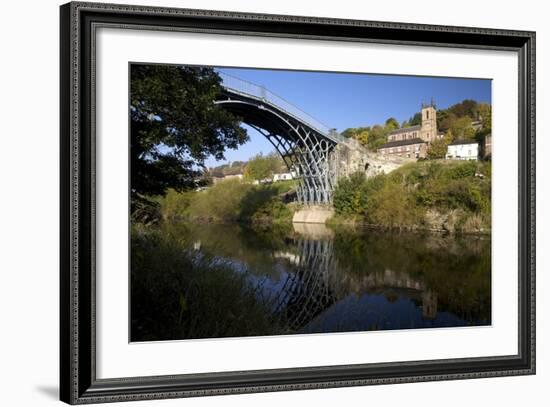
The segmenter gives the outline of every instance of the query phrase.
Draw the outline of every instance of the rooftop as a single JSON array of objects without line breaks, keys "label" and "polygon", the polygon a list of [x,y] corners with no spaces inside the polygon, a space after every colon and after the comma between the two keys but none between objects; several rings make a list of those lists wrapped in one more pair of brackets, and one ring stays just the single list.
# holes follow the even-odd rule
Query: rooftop
[{"label": "rooftop", "polygon": [[388,148],[402,146],[418,144],[425,143],[425,141],[420,138],[412,138],[414,139],[410,139],[395,141],[389,142],[379,147],[379,149],[382,148]]},{"label": "rooftop", "polygon": [[389,135],[391,135],[403,133],[413,131],[420,130],[421,126],[420,125],[416,125],[414,126],[406,127],[394,130],[389,133]]},{"label": "rooftop", "polygon": [[464,139],[460,140],[456,140],[450,143],[449,145],[462,145],[473,144],[477,144],[479,143],[475,140],[471,139]]}]

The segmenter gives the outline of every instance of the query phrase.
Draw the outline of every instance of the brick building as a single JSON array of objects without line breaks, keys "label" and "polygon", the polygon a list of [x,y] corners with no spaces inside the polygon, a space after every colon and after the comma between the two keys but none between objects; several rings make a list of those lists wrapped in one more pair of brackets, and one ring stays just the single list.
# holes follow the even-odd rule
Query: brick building
[{"label": "brick building", "polygon": [[378,151],[385,155],[395,155],[410,158],[424,158],[426,157],[429,144],[442,136],[437,129],[437,115],[435,106],[432,102],[430,105],[422,105],[421,116],[421,124],[414,126],[398,129],[393,131],[388,134],[388,142],[380,147]]}]

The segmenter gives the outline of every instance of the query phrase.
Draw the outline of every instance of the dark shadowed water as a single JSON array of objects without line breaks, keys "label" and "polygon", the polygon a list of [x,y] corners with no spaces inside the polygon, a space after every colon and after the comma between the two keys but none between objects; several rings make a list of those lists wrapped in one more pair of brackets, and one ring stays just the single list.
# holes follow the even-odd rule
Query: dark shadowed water
[{"label": "dark shadowed water", "polygon": [[[345,228],[333,230],[322,225],[296,224],[292,227],[255,229],[236,225],[179,225],[169,229],[170,241],[178,240],[187,256],[192,258],[188,267],[174,266],[162,259],[148,263],[143,260],[151,246],[132,243],[132,340],[151,340],[304,333],[315,333],[487,325],[491,323],[491,244],[489,236],[444,236],[440,235],[386,232]],[[173,306],[157,303],[161,295],[174,297]],[[163,279],[165,273],[171,273],[175,278]],[[235,278],[239,280],[238,288],[233,287]],[[226,276],[230,282],[219,283]],[[204,259],[208,259],[208,267],[204,268]]]}]

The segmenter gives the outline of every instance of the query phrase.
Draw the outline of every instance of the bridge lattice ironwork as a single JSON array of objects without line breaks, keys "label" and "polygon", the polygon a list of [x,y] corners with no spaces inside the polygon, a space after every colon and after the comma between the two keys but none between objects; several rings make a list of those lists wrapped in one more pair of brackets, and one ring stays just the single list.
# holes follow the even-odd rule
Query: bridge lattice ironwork
[{"label": "bridge lattice ironwork", "polygon": [[330,164],[330,155],[338,143],[342,142],[343,137],[327,126],[284,99],[263,87],[241,79],[223,72],[219,72],[222,81],[223,91],[216,103],[236,114],[246,123],[266,137],[282,157],[290,172],[295,174],[300,178],[300,183],[297,189],[297,198],[299,202],[306,204],[331,204],[335,179],[335,175]]}]

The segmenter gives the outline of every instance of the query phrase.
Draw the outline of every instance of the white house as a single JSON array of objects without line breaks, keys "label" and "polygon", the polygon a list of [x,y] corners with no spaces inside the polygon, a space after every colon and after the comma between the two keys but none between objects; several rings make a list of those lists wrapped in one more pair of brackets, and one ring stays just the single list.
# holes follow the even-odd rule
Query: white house
[{"label": "white house", "polygon": [[287,173],[282,173],[274,174],[273,179],[274,182],[286,180],[291,180],[295,178],[296,176],[297,175],[293,172],[289,172]]},{"label": "white house", "polygon": [[474,140],[456,140],[447,146],[446,159],[471,160],[477,160],[479,155],[479,148],[478,143]]},{"label": "white house", "polygon": [[228,180],[235,179],[242,180],[243,178],[243,174],[235,174],[233,175],[228,175],[220,177],[215,177],[217,176],[212,177],[212,181],[214,185],[219,183],[220,182]]}]

